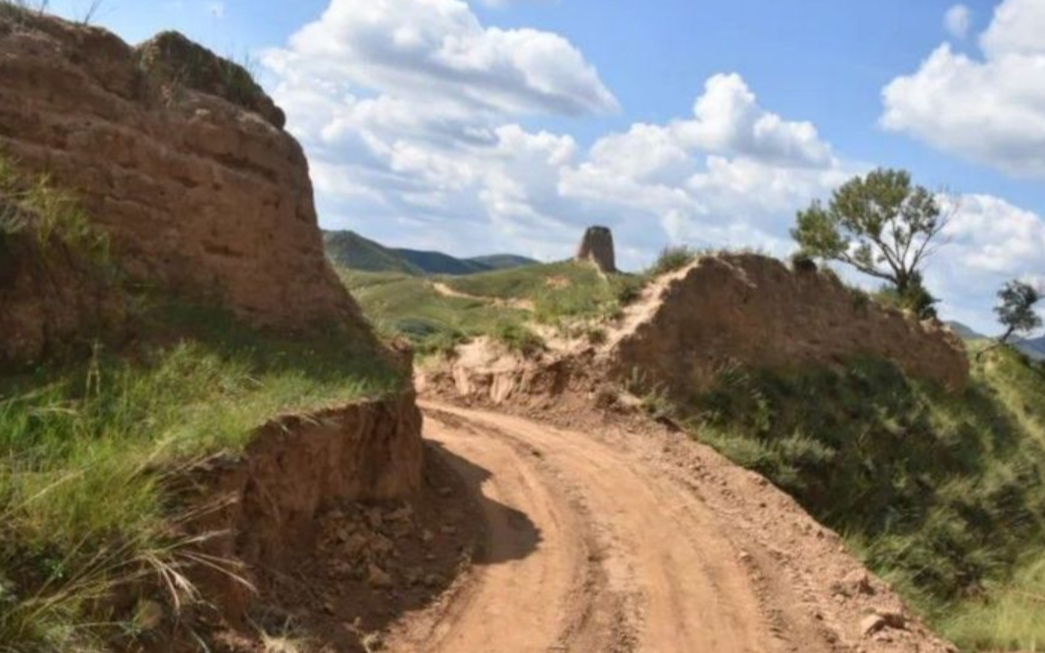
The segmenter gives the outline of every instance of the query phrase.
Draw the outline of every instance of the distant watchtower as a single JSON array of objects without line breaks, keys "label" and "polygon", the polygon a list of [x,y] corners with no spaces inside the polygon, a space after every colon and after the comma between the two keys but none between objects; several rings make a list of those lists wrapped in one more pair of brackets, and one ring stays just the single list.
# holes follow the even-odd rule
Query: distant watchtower
[{"label": "distant watchtower", "polygon": [[575,259],[593,263],[602,273],[612,273],[616,272],[614,244],[611,229],[601,226],[594,226],[587,229],[577,251]]}]

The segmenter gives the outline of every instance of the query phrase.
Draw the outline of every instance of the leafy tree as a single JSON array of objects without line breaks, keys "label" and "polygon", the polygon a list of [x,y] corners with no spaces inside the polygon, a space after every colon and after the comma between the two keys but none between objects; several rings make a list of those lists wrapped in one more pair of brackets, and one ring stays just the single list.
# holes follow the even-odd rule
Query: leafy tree
[{"label": "leafy tree", "polygon": [[791,232],[804,255],[823,259],[839,261],[871,276],[888,282],[907,306],[922,314],[931,314],[934,300],[922,285],[921,270],[925,262],[941,244],[940,237],[948,219],[931,192],[921,186],[913,185],[909,173],[901,170],[878,169],[862,177],[855,177],[836,190],[827,206],[818,200],[813,202],[809,208],[798,213],[796,226]]},{"label": "leafy tree", "polygon": [[1042,294],[1032,285],[1016,280],[1006,283],[998,293],[999,303],[994,309],[1000,322],[1006,329],[1005,333],[999,338],[999,344],[1007,343],[1015,334],[1027,334],[1042,326],[1042,318],[1035,312],[1035,306],[1042,298]]},{"label": "leafy tree", "polygon": [[915,272],[911,279],[906,292],[902,294],[893,286],[885,285],[876,293],[879,300],[889,305],[911,310],[920,319],[938,318],[935,305],[939,300],[926,289],[919,272]]}]

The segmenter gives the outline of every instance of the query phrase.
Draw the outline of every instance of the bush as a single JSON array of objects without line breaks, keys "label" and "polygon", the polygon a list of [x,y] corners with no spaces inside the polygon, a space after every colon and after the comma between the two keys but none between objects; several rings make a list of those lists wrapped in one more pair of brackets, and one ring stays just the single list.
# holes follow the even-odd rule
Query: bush
[{"label": "bush", "polygon": [[656,260],[651,267],[647,270],[646,275],[651,277],[655,277],[679,270],[685,267],[695,260],[699,255],[698,251],[688,246],[683,245],[681,246],[669,246],[663,249]]},{"label": "bush", "polygon": [[546,347],[542,338],[525,326],[512,323],[504,323],[497,326],[491,334],[495,341],[500,342],[510,351],[527,356],[531,356],[544,351]]}]

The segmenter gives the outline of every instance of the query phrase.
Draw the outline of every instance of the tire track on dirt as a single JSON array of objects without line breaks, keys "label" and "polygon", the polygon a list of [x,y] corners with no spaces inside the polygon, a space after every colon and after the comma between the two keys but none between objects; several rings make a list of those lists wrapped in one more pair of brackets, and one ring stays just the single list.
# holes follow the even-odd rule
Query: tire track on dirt
[{"label": "tire track on dirt", "polygon": [[514,534],[501,523],[502,516],[483,513],[490,528],[488,554],[455,595],[427,613],[406,618],[389,641],[390,651],[405,651],[498,653],[564,651],[588,652],[665,651],[744,653],[778,651],[784,648],[768,623],[756,592],[731,542],[718,534],[722,527],[700,501],[677,484],[589,437],[505,415],[428,404],[426,436],[492,474],[481,490],[491,499],[525,513],[541,535],[531,553],[509,563],[496,563],[499,547],[511,547]]}]

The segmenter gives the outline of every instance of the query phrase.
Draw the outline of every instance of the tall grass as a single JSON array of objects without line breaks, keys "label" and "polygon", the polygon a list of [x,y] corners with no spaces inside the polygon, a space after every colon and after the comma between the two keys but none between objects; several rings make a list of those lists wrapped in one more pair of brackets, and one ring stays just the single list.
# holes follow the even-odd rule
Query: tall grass
[{"label": "tall grass", "polygon": [[655,277],[679,270],[687,266],[695,260],[701,255],[701,251],[686,245],[679,245],[677,246],[667,246],[660,252],[657,258],[645,273],[647,277]]},{"label": "tall grass", "polygon": [[1040,634],[1045,612],[1039,584],[1045,522],[1045,371],[1011,350],[997,350],[974,366],[972,382],[963,395],[951,395],[931,384],[909,379],[888,362],[856,361],[840,372],[811,371],[771,372],[727,366],[714,389],[696,398],[687,409],[697,436],[740,464],[761,472],[801,502],[815,517],[845,534],[852,547],[949,635],[965,645],[976,647],[1041,646]]},{"label": "tall grass", "polygon": [[0,154],[0,231],[9,236],[20,234],[31,235],[35,240],[39,251],[46,256],[59,241],[99,269],[114,274],[115,270],[111,253],[109,240],[104,234],[93,228],[90,220],[79,206],[74,194],[56,188],[47,175],[28,177],[19,172],[15,162]]},{"label": "tall grass", "polygon": [[195,554],[177,525],[186,516],[172,511],[162,490],[168,477],[201,457],[220,450],[240,450],[265,419],[286,412],[310,410],[387,393],[404,382],[374,352],[361,334],[335,330],[322,338],[282,338],[254,331],[218,309],[175,303],[153,303],[146,309],[147,321],[141,328],[156,344],[141,343],[131,351],[107,352],[98,348],[86,364],[41,368],[30,374],[0,378],[0,605],[0,651],[91,651],[134,628],[133,615],[113,613],[111,599],[119,588],[147,578],[176,597],[191,593],[182,572]]}]

